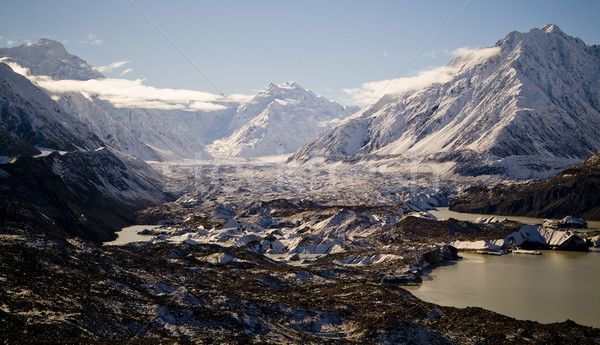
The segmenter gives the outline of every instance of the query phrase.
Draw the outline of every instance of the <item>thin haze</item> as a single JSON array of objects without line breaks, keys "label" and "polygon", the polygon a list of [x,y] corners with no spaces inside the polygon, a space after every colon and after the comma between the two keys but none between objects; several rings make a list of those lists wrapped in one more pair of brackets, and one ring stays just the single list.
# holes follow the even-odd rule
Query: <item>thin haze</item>
[{"label": "thin haze", "polygon": [[[0,0],[0,47],[36,42],[41,36],[62,42],[70,53],[80,56],[110,78],[140,81],[147,87],[192,90],[215,94],[253,94],[273,82],[295,81],[318,94],[345,104],[365,104],[381,85],[404,88],[410,80],[422,82],[448,72],[443,66],[461,50],[466,52],[479,47],[489,47],[512,30],[524,31],[553,22],[568,34],[581,38],[588,44],[600,44],[600,27],[597,23],[600,3],[593,1],[446,1],[413,2],[409,1],[205,1],[150,2],[137,0],[92,2],[82,1],[16,1]],[[408,78],[388,83],[395,76]]]}]

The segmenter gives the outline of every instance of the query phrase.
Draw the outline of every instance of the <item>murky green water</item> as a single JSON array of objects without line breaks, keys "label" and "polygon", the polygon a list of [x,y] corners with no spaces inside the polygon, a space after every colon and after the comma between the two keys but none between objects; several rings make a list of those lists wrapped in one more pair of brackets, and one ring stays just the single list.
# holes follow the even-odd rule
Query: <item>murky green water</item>
[{"label": "murky green water", "polygon": [[153,236],[145,235],[140,235],[136,233],[145,229],[153,229],[159,227],[158,225],[135,225],[127,227],[123,228],[121,231],[117,232],[118,237],[116,240],[104,243],[104,245],[123,245],[128,243],[142,241],[146,241],[150,240]]},{"label": "murky green water", "polygon": [[600,250],[587,253],[571,252],[543,251],[542,255],[509,254],[504,256],[493,256],[460,252],[464,258],[453,264],[436,268],[423,277],[424,281],[420,286],[408,288],[414,295],[423,300],[441,305],[458,307],[477,306],[519,319],[534,320],[543,323],[561,322],[570,319],[578,323],[600,328]]},{"label": "murky green water", "polygon": [[[437,217],[438,220],[446,220],[452,218],[459,220],[468,221],[475,221],[479,217],[495,217],[501,220],[505,218],[512,220],[519,221],[526,224],[539,224],[543,223],[544,219],[542,218],[521,217],[517,216],[504,216],[483,214],[461,213],[453,211],[450,211],[448,207],[440,207],[435,210],[428,211],[432,214]],[[600,229],[600,221],[587,221],[588,225],[588,229],[582,229],[582,231],[586,231],[596,229]]]}]

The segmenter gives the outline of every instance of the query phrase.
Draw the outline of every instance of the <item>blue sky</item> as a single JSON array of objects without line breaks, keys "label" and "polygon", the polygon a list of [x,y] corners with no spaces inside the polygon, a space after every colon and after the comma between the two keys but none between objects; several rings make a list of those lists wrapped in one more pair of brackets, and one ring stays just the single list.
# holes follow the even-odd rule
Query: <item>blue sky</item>
[{"label": "blue sky", "polygon": [[452,52],[461,47],[488,47],[513,30],[524,31],[553,22],[568,34],[582,39],[588,44],[600,44],[600,2],[594,1],[382,1],[149,1],[136,0],[126,1],[12,1],[0,0],[0,46],[11,46],[37,41],[41,36],[62,42],[69,52],[79,56],[94,66],[108,66],[113,63],[128,61],[113,69],[105,69],[103,73],[108,77],[144,80],[145,85],[163,88],[187,89],[211,92],[254,94],[272,82],[295,81],[319,94],[346,104],[355,103],[343,89],[360,87],[362,83],[415,75],[419,71],[443,65],[453,58]]}]

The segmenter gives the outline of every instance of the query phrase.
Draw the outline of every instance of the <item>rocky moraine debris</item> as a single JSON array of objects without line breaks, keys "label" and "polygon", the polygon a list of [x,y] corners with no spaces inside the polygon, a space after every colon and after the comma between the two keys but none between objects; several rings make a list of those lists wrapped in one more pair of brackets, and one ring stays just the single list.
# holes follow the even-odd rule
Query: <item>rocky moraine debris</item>
[{"label": "rocky moraine debris", "polygon": [[[186,206],[171,204],[169,214],[179,214],[151,241],[120,246],[100,245],[73,239],[61,239],[42,234],[0,234],[0,333],[4,343],[114,343],[118,344],[181,343],[360,344],[401,343],[424,344],[584,344],[600,342],[600,330],[576,324],[570,321],[548,325],[514,319],[479,308],[464,309],[439,306],[419,300],[401,286],[417,283],[425,267],[457,258],[457,250],[447,244],[451,240],[478,240],[498,237],[518,230],[521,224],[508,222],[478,224],[453,220],[439,221],[411,216],[406,205],[381,206],[321,205],[313,202],[280,199],[243,205]],[[158,216],[162,207],[144,211],[140,216]]]},{"label": "rocky moraine debris", "polygon": [[[395,343],[430,344],[583,344],[600,342],[600,330],[578,325],[570,321],[546,325],[530,321],[521,321],[478,308],[463,309],[439,306],[419,300],[398,285],[374,279],[381,268],[378,264],[362,266],[327,263],[299,266],[289,265],[271,260],[246,248],[226,247],[209,244],[164,243],[117,246],[99,246],[86,242],[51,238],[46,235],[0,235],[0,337],[4,344],[77,343],[151,344],[178,343],[362,344]],[[226,256],[227,260],[214,260]]]}]

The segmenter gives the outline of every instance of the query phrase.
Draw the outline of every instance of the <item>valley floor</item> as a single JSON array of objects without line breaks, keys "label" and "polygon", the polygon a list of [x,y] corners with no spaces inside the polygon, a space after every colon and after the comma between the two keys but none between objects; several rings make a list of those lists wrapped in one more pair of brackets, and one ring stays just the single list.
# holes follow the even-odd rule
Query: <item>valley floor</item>
[{"label": "valley floor", "polygon": [[[600,343],[600,329],[579,325],[571,321],[549,324],[518,320],[482,309],[444,307],[419,300],[401,286],[417,284],[424,268],[458,259],[457,252],[448,242],[502,238],[520,227],[515,221],[481,224],[452,220],[440,221],[429,219],[423,208],[444,202],[448,192],[435,182],[419,187],[407,177],[375,171],[365,173],[341,169],[342,174],[315,171],[288,170],[268,162],[263,165],[166,165],[157,166],[170,178],[169,191],[180,196],[178,200],[141,211],[138,215],[140,224],[166,224],[147,232],[157,237],[149,241],[118,246],[96,244],[75,239],[62,239],[4,227],[0,233],[0,337],[5,344],[32,343],[87,343],[143,344],[162,343],[238,344],[249,343],[290,344],[589,344]],[[427,175],[413,180],[427,183]]]},{"label": "valley floor", "polygon": [[378,266],[362,267],[341,267],[331,264],[296,266],[276,262],[242,248],[229,248],[213,245],[163,244],[159,245],[98,246],[73,240],[67,241],[38,237],[2,235],[0,239],[1,253],[0,259],[2,295],[0,333],[5,344],[28,343],[120,343],[124,344],[187,343],[357,344],[361,343],[464,344],[576,344],[597,343],[600,339],[600,330],[578,325],[570,321],[549,325],[517,320],[478,308],[459,309],[439,306],[421,301],[397,285],[378,281]]}]

